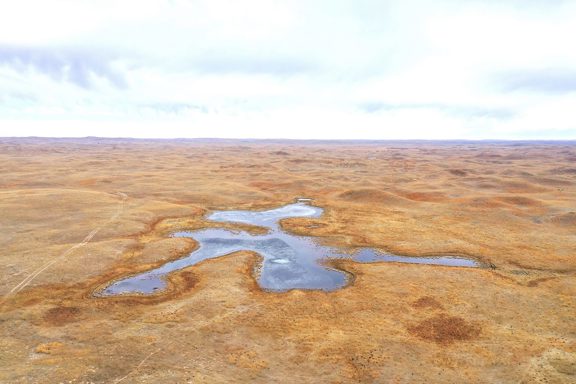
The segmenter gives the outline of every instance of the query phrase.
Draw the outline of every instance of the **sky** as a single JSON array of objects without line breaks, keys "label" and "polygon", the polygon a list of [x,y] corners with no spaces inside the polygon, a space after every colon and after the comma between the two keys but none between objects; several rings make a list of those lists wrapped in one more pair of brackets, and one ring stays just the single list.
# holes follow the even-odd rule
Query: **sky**
[{"label": "sky", "polygon": [[95,0],[0,0],[0,136],[105,137],[139,137],[341,139],[541,139],[557,140],[576,139],[576,1],[546,0]]}]

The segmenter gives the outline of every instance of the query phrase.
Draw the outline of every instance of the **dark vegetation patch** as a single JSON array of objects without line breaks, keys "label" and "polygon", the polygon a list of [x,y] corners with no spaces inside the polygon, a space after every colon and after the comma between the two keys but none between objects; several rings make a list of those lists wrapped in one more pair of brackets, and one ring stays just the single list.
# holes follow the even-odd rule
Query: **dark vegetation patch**
[{"label": "dark vegetation patch", "polygon": [[338,197],[343,200],[353,202],[367,202],[387,204],[397,204],[406,202],[407,201],[398,196],[394,194],[376,189],[366,188],[362,189],[348,190],[339,194]]},{"label": "dark vegetation patch", "polygon": [[474,157],[481,159],[487,159],[500,158],[504,157],[501,155],[487,152],[483,152],[479,154]]},{"label": "dark vegetation patch", "polygon": [[543,185],[552,186],[568,186],[573,184],[573,183],[567,180],[558,179],[545,177],[532,177],[532,180],[536,183]]},{"label": "dark vegetation patch", "polygon": [[552,276],[548,277],[544,277],[532,280],[527,283],[527,286],[530,287],[537,287],[539,284],[547,281],[552,280],[558,278],[555,276]]},{"label": "dark vegetation patch", "polygon": [[271,152],[271,154],[281,156],[288,156],[289,154],[288,152],[284,151],[275,151]]},{"label": "dark vegetation patch", "polygon": [[81,312],[79,308],[75,307],[68,307],[61,306],[57,307],[54,307],[48,310],[44,315],[44,320],[48,323],[55,326],[59,326],[67,324],[73,322],[77,321],[79,316]]},{"label": "dark vegetation patch", "polygon": [[414,326],[407,328],[410,333],[422,339],[435,342],[439,344],[450,344],[459,341],[471,340],[479,336],[480,332],[479,327],[466,321],[460,317],[454,316],[449,316],[445,314],[441,314],[425,320]]},{"label": "dark vegetation patch", "polygon": [[479,183],[475,186],[479,189],[488,189],[486,190],[493,189],[498,189],[498,187],[496,184],[492,183]]},{"label": "dark vegetation patch", "polygon": [[568,212],[568,213],[557,215],[551,218],[550,221],[555,224],[560,226],[571,227],[576,227],[576,212]]},{"label": "dark vegetation patch", "polygon": [[438,302],[435,298],[428,296],[424,296],[419,299],[415,301],[410,305],[414,308],[421,309],[429,308],[430,309],[443,309],[443,307],[440,302]]},{"label": "dark vegetation patch", "polygon": [[[549,172],[553,174],[566,175],[576,175],[576,168],[570,167],[560,167],[552,169]],[[576,161],[576,157],[575,156],[574,161]]]},{"label": "dark vegetation patch", "polygon": [[191,271],[183,271],[174,275],[169,277],[169,281],[177,287],[179,291],[186,291],[190,290],[195,287],[198,282],[197,276]]},{"label": "dark vegetation patch", "polygon": [[460,169],[451,169],[447,171],[453,175],[462,177],[463,176],[467,176],[468,174],[468,172],[464,170]]},{"label": "dark vegetation patch", "polygon": [[366,163],[360,162],[342,162],[338,164],[338,165],[345,168],[355,168],[366,167],[367,165]]},{"label": "dark vegetation patch", "polygon": [[502,202],[508,204],[524,207],[533,207],[540,206],[543,204],[538,200],[522,196],[505,196],[503,197],[498,197],[497,200]]},{"label": "dark vegetation patch", "polygon": [[409,192],[402,195],[409,200],[417,201],[428,202],[441,202],[446,200],[446,195],[442,193],[438,192]]},{"label": "dark vegetation patch", "polygon": [[482,197],[480,198],[474,198],[467,200],[466,205],[470,207],[485,209],[501,208],[501,207],[505,206],[503,202],[498,201],[493,198],[486,198]]},{"label": "dark vegetation patch", "polygon": [[505,159],[510,160],[522,160],[528,158],[528,155],[524,154],[511,154],[504,156]]}]

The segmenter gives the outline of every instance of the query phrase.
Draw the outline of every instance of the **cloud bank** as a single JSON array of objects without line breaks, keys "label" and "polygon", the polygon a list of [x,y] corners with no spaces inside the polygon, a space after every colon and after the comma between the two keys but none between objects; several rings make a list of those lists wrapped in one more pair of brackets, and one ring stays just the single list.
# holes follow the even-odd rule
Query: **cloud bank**
[{"label": "cloud bank", "polygon": [[242,0],[153,0],[149,1],[23,0],[4,2],[0,16],[0,136],[225,137],[327,139],[576,139],[576,50],[571,49],[571,38],[576,35],[576,2],[568,1],[405,0],[401,1],[352,0]]}]

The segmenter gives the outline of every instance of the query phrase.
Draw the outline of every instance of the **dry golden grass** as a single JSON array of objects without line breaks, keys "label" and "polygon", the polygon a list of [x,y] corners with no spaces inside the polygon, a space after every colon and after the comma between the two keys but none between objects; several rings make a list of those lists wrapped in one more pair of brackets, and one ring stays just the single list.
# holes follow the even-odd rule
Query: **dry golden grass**
[{"label": "dry golden grass", "polygon": [[[229,141],[216,142],[174,141],[0,139],[0,275],[0,383],[156,383],[160,382],[227,383],[234,382],[361,383],[573,383],[576,377],[576,204],[576,146],[567,144],[441,144],[411,143],[345,144]],[[95,298],[91,293],[112,279],[145,270],[186,254],[198,246],[193,240],[167,238],[173,230],[217,225],[257,232],[259,228],[205,222],[204,215],[214,209],[261,209],[279,206],[302,196],[311,198],[326,211],[322,217],[285,219],[281,226],[295,233],[317,236],[319,241],[339,246],[368,246],[406,255],[454,254],[471,256],[496,268],[473,269],[387,263],[359,264],[343,259],[332,264],[350,273],[351,285],[335,292],[301,291],[270,293],[260,291],[252,273],[261,259],[248,251],[204,262],[170,276],[168,292],[151,297]]]}]

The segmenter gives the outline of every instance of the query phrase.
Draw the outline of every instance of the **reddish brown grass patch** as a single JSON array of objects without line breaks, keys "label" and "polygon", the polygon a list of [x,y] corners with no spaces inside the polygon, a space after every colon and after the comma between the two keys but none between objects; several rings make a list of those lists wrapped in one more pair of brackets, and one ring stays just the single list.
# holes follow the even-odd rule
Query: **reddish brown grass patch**
[{"label": "reddish brown grass patch", "polygon": [[441,344],[449,344],[458,341],[470,340],[476,337],[480,334],[480,328],[467,322],[462,318],[455,316],[449,316],[445,314],[441,314],[425,320],[416,325],[408,328],[410,333],[422,339],[432,341]]},{"label": "reddish brown grass patch", "polygon": [[44,315],[44,320],[48,323],[52,325],[59,326],[76,321],[81,312],[79,308],[75,307],[53,307],[47,311]]},{"label": "reddish brown grass patch", "polygon": [[440,302],[438,302],[435,298],[428,296],[423,296],[411,304],[412,307],[419,309],[425,308],[436,309],[443,309],[443,307]]}]

